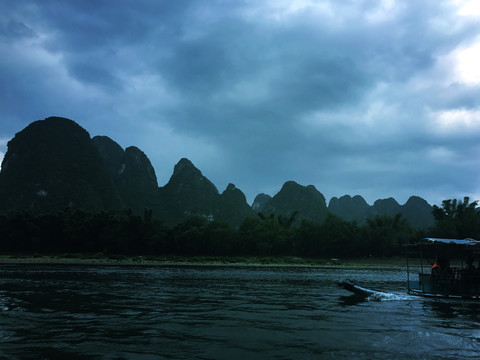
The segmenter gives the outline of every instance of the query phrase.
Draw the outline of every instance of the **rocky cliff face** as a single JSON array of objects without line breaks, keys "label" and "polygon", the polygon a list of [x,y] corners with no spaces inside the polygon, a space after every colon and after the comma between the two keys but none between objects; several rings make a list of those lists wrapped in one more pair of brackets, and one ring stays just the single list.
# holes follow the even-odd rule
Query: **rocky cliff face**
[{"label": "rocky cliff face", "polygon": [[156,175],[153,167],[150,161],[143,151],[134,146],[131,146],[126,148],[124,156],[124,160],[119,171],[122,184],[128,187],[134,187],[146,192],[151,193],[157,190],[158,186]]},{"label": "rocky cliff face", "polygon": [[145,190],[152,191],[156,190],[158,186],[154,169],[150,161],[143,151],[134,146],[130,146],[123,150],[121,146],[107,136],[95,136],[92,140],[97,148],[106,168],[112,177],[116,182],[134,185],[141,185]]},{"label": "rocky cliff face", "polygon": [[117,143],[108,137],[106,136],[96,136],[91,139],[97,149],[106,169],[114,180],[118,181],[120,176],[124,154],[124,149]]},{"label": "rocky cliff face", "polygon": [[158,190],[157,179],[153,168],[150,161],[144,153],[138,148],[132,146],[126,148],[124,154],[118,173],[117,184],[119,191],[127,206],[137,211],[141,211],[152,207],[152,200]]},{"label": "rocky cliff face", "polygon": [[127,147],[124,151],[116,142],[105,136],[96,136],[92,140],[96,146],[105,166],[113,180],[126,206],[127,207],[139,212],[152,207],[152,199],[156,194],[158,187],[156,175],[149,159],[141,150],[133,146]]},{"label": "rocky cliff face", "polygon": [[108,173],[103,165],[102,161],[87,131],[71,120],[58,117],[51,117],[46,119],[34,122],[18,133],[8,144],[8,149],[3,161],[0,176],[0,207],[2,211],[16,210],[48,211],[69,208],[67,207],[90,210],[112,209],[122,207],[122,202]]},{"label": "rocky cliff face", "polygon": [[217,188],[194,166],[190,160],[183,158],[175,165],[172,177],[167,184],[159,189],[157,200],[158,207],[161,213],[161,217],[166,219],[170,223],[179,223],[191,216],[202,216],[210,220],[214,220],[216,211],[218,207],[219,194]]},{"label": "rocky cliff face", "polygon": [[256,212],[263,212],[264,209],[266,204],[271,198],[271,196],[263,193],[261,193],[256,196],[252,205],[252,209]]},{"label": "rocky cliff face", "polygon": [[306,219],[319,222],[323,221],[326,216],[327,212],[325,197],[312,185],[304,186],[300,185],[293,181],[288,181],[283,186],[281,190],[265,204],[263,211],[266,214],[273,214],[286,216],[290,216],[294,211],[298,211],[297,220],[302,219]]},{"label": "rocky cliff face", "polygon": [[219,206],[217,210],[216,219],[220,221],[224,221],[229,223],[235,227],[239,227],[245,218],[250,217],[255,217],[256,214],[248,204],[244,193],[233,184],[229,184],[225,190],[221,195],[219,201]]}]

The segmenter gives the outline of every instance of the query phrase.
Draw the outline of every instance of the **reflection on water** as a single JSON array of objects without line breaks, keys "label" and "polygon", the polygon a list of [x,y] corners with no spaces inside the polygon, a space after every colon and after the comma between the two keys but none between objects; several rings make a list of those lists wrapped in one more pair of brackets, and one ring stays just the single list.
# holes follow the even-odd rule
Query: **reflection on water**
[{"label": "reflection on water", "polygon": [[25,359],[167,359],[270,359],[432,359],[476,359],[480,350],[480,324],[478,314],[480,304],[425,300],[406,296],[374,301],[352,295],[336,286],[337,281],[351,277],[367,288],[396,293],[404,292],[405,274],[397,271],[347,270],[332,270],[309,268],[219,267],[107,267],[5,265],[0,268],[0,358]]},{"label": "reflection on water", "polygon": [[369,301],[367,297],[357,294],[352,294],[348,296],[340,296],[338,305],[344,307],[355,305],[357,305],[361,303]]},{"label": "reflection on water", "polygon": [[427,311],[434,312],[436,318],[443,320],[448,320],[453,319],[456,321],[459,319],[465,319],[473,322],[480,323],[480,302],[476,302],[471,300],[456,301],[448,300],[439,300],[435,301],[426,301],[424,304],[424,309]]}]

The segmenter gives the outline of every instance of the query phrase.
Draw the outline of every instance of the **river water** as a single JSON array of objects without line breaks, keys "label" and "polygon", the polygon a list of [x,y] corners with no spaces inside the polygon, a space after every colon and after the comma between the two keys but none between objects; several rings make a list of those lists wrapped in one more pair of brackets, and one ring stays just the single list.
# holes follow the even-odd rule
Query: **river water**
[{"label": "river water", "polygon": [[305,268],[297,267],[221,267],[215,266],[161,267],[50,265],[0,265],[0,359],[295,359],[480,359],[480,303],[428,300],[403,296],[384,296],[373,299],[360,299],[337,287],[336,281],[355,278],[363,287],[397,293],[404,292],[406,276],[402,271]]}]

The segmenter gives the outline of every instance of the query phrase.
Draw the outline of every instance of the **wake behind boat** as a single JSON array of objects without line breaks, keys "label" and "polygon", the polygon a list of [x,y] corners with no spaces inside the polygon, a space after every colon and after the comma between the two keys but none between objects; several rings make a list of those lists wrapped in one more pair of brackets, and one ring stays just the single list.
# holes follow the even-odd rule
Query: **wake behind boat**
[{"label": "wake behind boat", "polygon": [[354,294],[362,297],[368,300],[380,301],[391,300],[405,300],[412,299],[412,296],[405,294],[398,294],[394,293],[377,291],[366,288],[359,286],[348,280],[344,280],[337,283],[338,286],[353,293]]}]

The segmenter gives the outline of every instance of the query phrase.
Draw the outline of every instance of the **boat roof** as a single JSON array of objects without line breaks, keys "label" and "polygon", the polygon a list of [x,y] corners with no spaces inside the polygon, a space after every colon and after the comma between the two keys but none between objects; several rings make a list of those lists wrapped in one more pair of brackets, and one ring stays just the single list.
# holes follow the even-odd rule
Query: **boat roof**
[{"label": "boat roof", "polygon": [[463,239],[455,239],[435,238],[424,238],[429,242],[436,244],[435,243],[447,244],[454,245],[466,245],[471,246],[480,245],[480,241],[478,240],[473,239],[469,238]]}]

